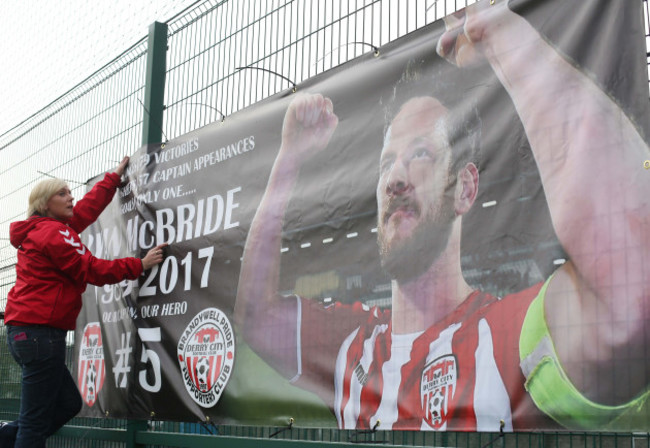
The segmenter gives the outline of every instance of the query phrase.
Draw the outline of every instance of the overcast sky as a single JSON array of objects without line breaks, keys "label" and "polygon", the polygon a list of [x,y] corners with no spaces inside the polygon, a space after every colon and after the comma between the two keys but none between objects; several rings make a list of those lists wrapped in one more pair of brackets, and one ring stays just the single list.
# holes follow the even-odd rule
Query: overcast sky
[{"label": "overcast sky", "polygon": [[0,136],[71,89],[147,34],[149,25],[156,20],[164,22],[197,1],[193,0],[52,0],[0,0],[0,89]]},{"label": "overcast sky", "polygon": [[147,34],[149,25],[155,21],[166,21],[196,1],[194,0],[61,0],[57,1],[33,0],[0,0],[0,55],[2,63],[0,67],[0,136],[62,95],[120,54]]}]

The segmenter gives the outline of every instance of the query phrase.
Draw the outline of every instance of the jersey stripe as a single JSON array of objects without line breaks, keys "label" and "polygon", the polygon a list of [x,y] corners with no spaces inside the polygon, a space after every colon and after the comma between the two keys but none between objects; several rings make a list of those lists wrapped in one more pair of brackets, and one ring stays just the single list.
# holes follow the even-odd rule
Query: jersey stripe
[{"label": "jersey stripe", "polygon": [[390,337],[390,357],[382,366],[382,372],[383,384],[379,407],[370,419],[369,425],[372,429],[379,420],[380,422],[379,429],[391,428],[398,419],[399,415],[398,398],[399,400],[397,385],[402,385],[402,367],[411,359],[412,347],[413,342],[422,332],[399,335],[393,335],[387,334],[386,338]]},{"label": "jersey stripe", "polygon": [[345,428],[355,428],[361,411],[361,394],[364,385],[362,383],[366,373],[370,371],[370,367],[373,360],[373,356],[375,344],[378,335],[382,334],[387,330],[388,325],[376,325],[372,331],[371,335],[360,344],[362,348],[362,356],[359,358],[357,353],[353,350],[348,353],[348,362],[346,372],[346,377],[349,383],[349,399],[347,403],[343,402],[343,419]]},{"label": "jersey stripe", "polygon": [[334,402],[334,413],[340,428],[344,428],[343,416],[342,411],[349,397],[350,377],[346,375],[347,373],[346,369],[348,358],[340,355],[347,353],[352,343],[355,339],[359,331],[358,327],[342,343],[339,356],[336,361],[336,366],[334,384],[335,393]]},{"label": "jersey stripe", "polygon": [[500,420],[504,421],[504,430],[512,431],[512,413],[510,407],[510,400],[505,385],[497,367],[493,349],[492,334],[487,320],[481,319],[479,323],[479,340],[476,355],[476,364],[477,368],[474,392],[474,411],[476,415],[476,431],[498,431],[500,427]]},{"label": "jersey stripe", "polygon": [[[345,332],[332,331],[330,340],[338,349],[333,371],[306,369],[312,379],[326,378],[328,373],[334,386],[329,402],[341,429],[372,429],[379,420],[381,430],[499,431],[501,419],[506,431],[531,427],[529,423],[544,417],[533,407],[524,387],[518,356],[518,339],[525,312],[539,288],[533,287],[502,300],[480,292],[473,293],[451,313],[421,333],[410,335],[392,335],[389,313],[372,311],[356,326],[347,326]],[[324,314],[312,310],[301,326],[303,356],[317,356],[323,346],[322,334],[317,333],[312,322],[319,322],[322,329],[324,322],[342,322],[347,314],[362,311],[353,305],[329,309]],[[320,369],[329,364],[322,362],[316,366]]]},{"label": "jersey stripe", "polygon": [[302,374],[302,327],[302,302],[298,296],[295,296],[296,302],[297,302],[296,315],[297,320],[296,325],[296,345],[297,367],[297,371],[294,377],[289,380],[293,383],[299,379]]}]

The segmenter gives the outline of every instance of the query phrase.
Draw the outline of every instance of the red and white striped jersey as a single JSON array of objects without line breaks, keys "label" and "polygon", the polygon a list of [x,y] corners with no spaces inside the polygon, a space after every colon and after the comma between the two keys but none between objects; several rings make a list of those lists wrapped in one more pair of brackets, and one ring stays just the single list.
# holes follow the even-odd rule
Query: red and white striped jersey
[{"label": "red and white striped jersey", "polygon": [[299,345],[299,373],[294,382],[317,393],[331,406],[341,429],[373,429],[379,420],[379,429],[418,430],[499,431],[501,419],[505,423],[504,430],[540,428],[540,418],[544,418],[544,427],[553,426],[533,404],[524,387],[525,380],[519,365],[519,337],[526,311],[540,289],[541,284],[500,300],[482,292],[474,292],[450,314],[423,332],[405,335],[391,334],[391,312],[355,304],[324,307],[308,300],[300,299]]}]

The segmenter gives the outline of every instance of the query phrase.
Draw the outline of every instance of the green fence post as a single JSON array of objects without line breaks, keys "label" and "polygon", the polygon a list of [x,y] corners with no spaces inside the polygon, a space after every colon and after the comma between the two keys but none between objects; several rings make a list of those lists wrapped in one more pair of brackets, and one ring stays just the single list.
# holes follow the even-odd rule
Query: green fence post
[{"label": "green fence post", "polygon": [[147,59],[145,88],[145,92],[142,145],[155,143],[162,142],[162,127],[164,104],[164,92],[166,73],[167,34],[168,28],[167,24],[158,22],[153,22],[149,28]]},{"label": "green fence post", "polygon": [[145,446],[137,443],[136,438],[138,432],[143,431],[147,431],[147,421],[141,420],[128,420],[126,428],[127,437],[126,444],[126,448],[141,448]]},{"label": "green fence post", "polygon": [[[166,74],[167,24],[155,22],[150,25],[148,37],[144,109],[142,143],[143,145],[162,142],[162,125],[164,105],[164,91]],[[147,431],[147,422],[140,420],[128,420],[126,429],[127,435],[126,448],[135,448],[141,446],[136,441],[137,431]]]}]

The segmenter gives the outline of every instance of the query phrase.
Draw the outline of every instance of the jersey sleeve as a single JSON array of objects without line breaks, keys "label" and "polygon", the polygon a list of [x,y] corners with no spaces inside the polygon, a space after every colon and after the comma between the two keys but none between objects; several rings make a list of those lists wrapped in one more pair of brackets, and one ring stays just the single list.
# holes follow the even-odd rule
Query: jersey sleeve
[{"label": "jersey sleeve", "polygon": [[116,190],[120,183],[120,176],[114,173],[106,173],[105,177],[100,181],[75,204],[73,217],[68,224],[73,229],[78,233],[80,233],[95,221],[112,200]]},{"label": "jersey sleeve", "polygon": [[370,308],[360,303],[349,305],[338,303],[326,306],[315,300],[300,299],[300,307],[298,327],[298,333],[300,338],[298,342],[298,372],[292,381],[297,385],[315,391],[329,402],[328,396],[334,383],[335,365],[339,350],[344,340],[356,329],[370,319],[380,316],[381,312],[374,308]]},{"label": "jersey sleeve", "polygon": [[575,388],[566,374],[558,358],[546,321],[544,310],[545,295],[550,279],[548,279],[529,308],[523,324],[519,343],[521,366],[526,379],[525,386],[538,408],[564,427],[574,429],[592,430],[615,429],[637,429],[645,427],[650,416],[649,389],[628,403],[616,406],[603,405],[592,401]]},{"label": "jersey sleeve", "polygon": [[[511,293],[493,303],[487,312],[485,318],[492,332],[493,355],[501,380],[509,401],[511,413],[504,421],[512,421],[511,427],[506,423],[506,430],[531,430],[537,428],[556,428],[556,424],[537,408],[524,386],[525,378],[520,365],[519,348],[519,339],[522,332],[522,325],[531,303],[538,294],[543,283],[537,283],[521,291]],[[481,390],[482,397],[492,397],[496,390],[493,383]],[[483,371],[484,367],[480,367],[478,371]]]},{"label": "jersey sleeve", "polygon": [[61,271],[74,280],[76,284],[83,288],[89,283],[98,286],[117,283],[125,279],[135,279],[143,272],[142,264],[139,258],[129,257],[112,260],[106,260],[95,257],[90,252],[82,243],[77,233],[65,225],[52,227],[49,233],[48,243],[44,247],[43,251]]}]

